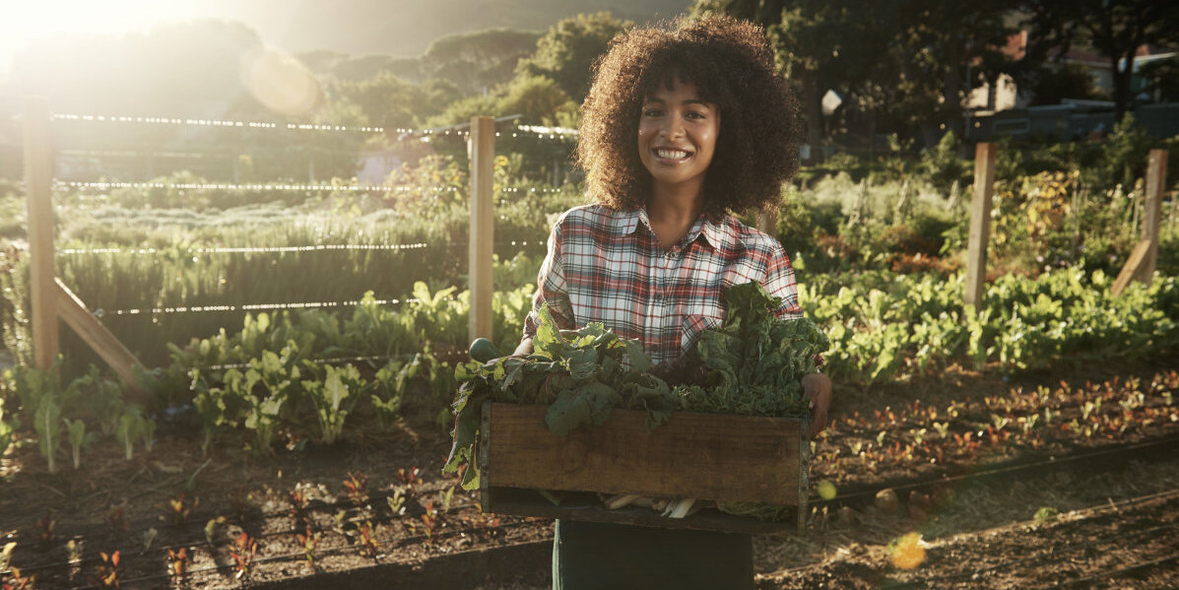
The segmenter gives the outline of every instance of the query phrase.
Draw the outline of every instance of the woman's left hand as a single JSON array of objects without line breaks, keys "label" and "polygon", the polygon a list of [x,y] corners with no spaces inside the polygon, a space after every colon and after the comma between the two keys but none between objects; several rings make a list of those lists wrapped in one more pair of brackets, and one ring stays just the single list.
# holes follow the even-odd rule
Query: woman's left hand
[{"label": "woman's left hand", "polygon": [[827,376],[820,373],[812,373],[803,377],[801,383],[803,390],[803,396],[807,401],[810,409],[811,431],[810,435],[813,439],[826,428],[828,417],[828,412],[832,399],[832,382]]}]

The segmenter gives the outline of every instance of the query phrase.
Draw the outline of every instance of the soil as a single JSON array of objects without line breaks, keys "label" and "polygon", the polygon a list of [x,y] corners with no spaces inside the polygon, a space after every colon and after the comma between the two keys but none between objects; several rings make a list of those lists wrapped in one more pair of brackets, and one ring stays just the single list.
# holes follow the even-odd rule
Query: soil
[{"label": "soil", "polygon": [[[1172,539],[1177,500],[1164,492],[1179,490],[1179,461],[1164,458],[1142,463],[1108,461],[1097,474],[1054,468],[1026,481],[959,482],[881,509],[849,499],[887,485],[970,473],[981,466],[1039,461],[1070,453],[1160,439],[1179,433],[1179,407],[1170,402],[1179,385],[1173,360],[1028,373],[1016,378],[952,367],[906,383],[837,389],[834,426],[813,444],[812,481],[834,481],[841,497],[816,508],[807,536],[759,536],[755,542],[759,587],[952,587],[957,586],[1026,587],[1106,575],[1116,567],[1146,565],[1078,585],[1173,586],[1177,576]],[[78,471],[67,463],[51,474],[32,443],[13,449],[0,459],[0,543],[17,542],[10,564],[20,572],[0,570],[0,580],[19,588],[20,578],[36,576],[35,588],[100,587],[112,570],[101,554],[120,553],[115,580],[123,587],[421,587],[546,588],[551,520],[480,514],[476,497],[439,472],[451,441],[430,411],[407,416],[388,432],[323,449],[309,444],[262,457],[223,443],[203,457],[194,433],[163,427],[151,452],[138,448],[129,462],[114,443],[101,443],[86,451]],[[888,542],[912,530],[924,535],[926,558],[916,570],[904,571],[889,564]],[[1062,512],[1054,521],[1029,521],[1041,506]],[[182,548],[184,576],[172,575]],[[309,553],[300,534],[319,539]]]}]

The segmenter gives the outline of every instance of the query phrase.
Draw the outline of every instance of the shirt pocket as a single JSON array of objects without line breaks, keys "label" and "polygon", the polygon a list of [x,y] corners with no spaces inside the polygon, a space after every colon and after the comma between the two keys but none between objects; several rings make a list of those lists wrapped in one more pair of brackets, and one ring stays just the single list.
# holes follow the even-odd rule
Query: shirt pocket
[{"label": "shirt pocket", "polygon": [[715,328],[719,328],[723,323],[722,318],[704,314],[686,314],[682,322],[681,349],[681,355],[685,354],[693,348],[704,330]]}]

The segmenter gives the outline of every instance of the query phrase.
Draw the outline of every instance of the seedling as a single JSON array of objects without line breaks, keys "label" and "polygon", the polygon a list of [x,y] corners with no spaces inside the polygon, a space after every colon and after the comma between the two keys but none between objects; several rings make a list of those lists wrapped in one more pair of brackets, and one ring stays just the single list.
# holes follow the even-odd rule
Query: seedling
[{"label": "seedling", "polygon": [[80,546],[74,539],[70,539],[67,543],[66,546],[68,557],[68,561],[71,565],[75,565],[81,562],[82,558],[82,551]]},{"label": "seedling", "polygon": [[168,501],[169,515],[174,524],[179,525],[186,523],[194,510],[199,503],[199,498],[194,498],[191,503],[186,502],[186,495],[183,493],[177,497]]},{"label": "seedling", "polygon": [[256,557],[258,548],[256,540],[250,537],[247,532],[242,531],[239,536],[234,539],[233,545],[230,551],[230,555],[234,562],[235,576],[239,580],[248,578],[250,574],[254,558]]},{"label": "seedling", "polygon": [[144,551],[150,550],[150,548],[154,542],[158,535],[158,530],[154,528],[150,528],[143,532]]},{"label": "seedling", "polygon": [[1059,514],[1058,510],[1052,507],[1045,506],[1038,509],[1033,518],[1034,522],[1038,524],[1044,524],[1055,520]]},{"label": "seedling", "polygon": [[389,508],[394,515],[404,515],[405,511],[405,500],[400,488],[393,491],[393,495],[386,498]]},{"label": "seedling", "polygon": [[187,548],[181,547],[178,552],[171,549],[168,550],[166,559],[169,573],[174,579],[178,581],[184,578],[187,574],[190,560],[187,552]]},{"label": "seedling", "polygon": [[85,428],[85,422],[79,419],[70,421],[68,418],[63,420],[67,427],[68,437],[70,442],[74,469],[76,470],[80,468],[81,460],[81,450],[89,445],[96,437],[93,433],[87,434]]},{"label": "seedling", "polygon": [[205,538],[209,544],[213,544],[217,526],[224,523],[227,520],[223,517],[219,517],[208,520],[204,528]]},{"label": "seedling", "polygon": [[415,491],[415,487],[421,484],[422,480],[419,475],[421,470],[418,467],[414,466],[409,469],[399,468],[397,474],[398,479],[405,488],[407,495],[413,495]]},{"label": "seedling", "polygon": [[425,532],[427,537],[432,537],[438,526],[438,511],[432,502],[428,502],[425,507],[425,511],[421,517]]},{"label": "seedling", "polygon": [[12,579],[12,583],[6,583],[4,586],[4,590],[28,590],[34,587],[36,576],[34,575],[22,577],[19,568],[11,568],[9,574]]},{"label": "seedling", "polygon": [[348,472],[348,479],[344,480],[343,484],[346,489],[348,498],[358,505],[364,504],[368,498],[367,485],[368,477],[361,472]]},{"label": "seedling", "polygon": [[17,545],[17,542],[13,541],[6,544],[0,552],[0,570],[5,570],[9,568],[12,553]]},{"label": "seedling", "polygon": [[370,521],[366,521],[358,527],[357,532],[362,553],[366,556],[375,560],[379,552],[379,544],[375,536],[379,531],[379,525],[375,525]]},{"label": "seedling", "polygon": [[51,395],[45,395],[40,401],[34,415],[35,420],[34,427],[38,435],[39,447],[42,454],[47,460],[49,473],[57,472],[55,459],[58,449],[61,427],[61,409]]},{"label": "seedling", "polygon": [[306,532],[303,534],[296,534],[296,538],[303,549],[305,557],[308,563],[314,568],[316,557],[316,550],[319,543],[322,538],[323,534],[319,532],[313,532],[310,527],[306,527]]},{"label": "seedling", "polygon": [[451,486],[447,491],[440,494],[442,504],[441,513],[445,514],[449,512],[451,505],[455,487]]},{"label": "seedling", "polygon": [[307,507],[308,503],[308,497],[305,489],[298,487],[296,487],[289,492],[289,498],[292,509],[292,514],[296,516],[302,514]]},{"label": "seedling", "polygon": [[98,586],[105,588],[118,588],[120,584],[118,576],[118,567],[120,559],[120,552],[116,551],[111,554],[100,552],[100,557],[102,562],[98,567]]}]

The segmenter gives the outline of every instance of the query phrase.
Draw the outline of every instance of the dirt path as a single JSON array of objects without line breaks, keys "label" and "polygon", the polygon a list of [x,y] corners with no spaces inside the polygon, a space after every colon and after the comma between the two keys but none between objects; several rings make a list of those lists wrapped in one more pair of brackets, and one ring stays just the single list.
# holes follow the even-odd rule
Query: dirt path
[{"label": "dirt path", "polygon": [[[1080,477],[1065,471],[1003,487],[987,486],[960,491],[940,512],[916,519],[875,509],[856,514],[854,523],[831,518],[817,524],[819,530],[804,541],[762,539],[760,571],[772,569],[774,564],[793,564],[759,577],[759,588],[1016,588],[1064,587],[1157,588],[1179,586],[1179,544],[1175,541],[1179,525],[1179,456],[1148,464],[1111,465],[1100,475]],[[916,567],[906,570],[895,566],[888,543],[909,532],[922,534],[924,555]],[[1055,511],[1056,517],[1043,517]]]}]

